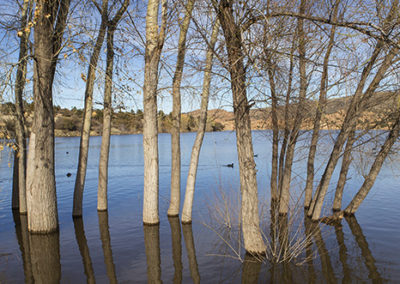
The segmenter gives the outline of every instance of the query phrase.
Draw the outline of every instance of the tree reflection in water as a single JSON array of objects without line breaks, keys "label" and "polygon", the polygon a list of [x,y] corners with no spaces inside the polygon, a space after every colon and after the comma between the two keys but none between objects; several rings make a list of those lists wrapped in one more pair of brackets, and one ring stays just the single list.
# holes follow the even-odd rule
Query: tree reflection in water
[{"label": "tree reflection in water", "polygon": [[168,220],[170,224],[171,233],[172,245],[172,254],[174,269],[174,274],[173,283],[182,283],[182,268],[183,270],[182,261],[182,254],[181,233],[181,229],[180,224],[179,217],[168,217]]},{"label": "tree reflection in water", "polygon": [[13,210],[13,218],[14,218],[16,234],[23,262],[23,266],[25,279],[25,283],[34,283],[32,271],[32,266],[30,253],[29,236],[27,222],[27,215],[23,214],[20,215],[18,211]]},{"label": "tree reflection in water", "polygon": [[189,264],[190,271],[192,279],[194,284],[200,283],[200,277],[197,260],[192,229],[192,224],[183,224],[182,227],[185,242],[187,253]]},{"label": "tree reflection in water", "polygon": [[110,283],[118,283],[116,275],[115,266],[113,260],[111,242],[109,230],[108,217],[108,212],[106,211],[98,211],[98,215],[100,235],[103,251],[104,257],[104,261],[106,266],[107,274],[109,278]]},{"label": "tree reflection in water", "polygon": [[88,246],[87,241],[84,230],[84,225],[83,220],[80,216],[79,218],[73,218],[76,239],[82,259],[85,275],[86,275],[87,283],[91,284],[92,283],[96,283],[95,278],[94,272]]},{"label": "tree reflection in water", "polygon": [[161,278],[161,263],[160,250],[159,225],[143,225],[145,248],[147,263],[147,267],[148,283],[162,283]]}]

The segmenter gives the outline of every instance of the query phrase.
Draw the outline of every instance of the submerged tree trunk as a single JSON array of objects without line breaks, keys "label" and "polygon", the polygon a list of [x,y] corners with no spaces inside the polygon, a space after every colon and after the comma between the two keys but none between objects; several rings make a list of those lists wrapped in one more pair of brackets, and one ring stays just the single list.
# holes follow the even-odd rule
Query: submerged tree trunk
[{"label": "submerged tree trunk", "polygon": [[113,77],[114,55],[114,34],[119,22],[126,10],[130,0],[125,0],[113,19],[107,23],[107,53],[105,79],[104,97],[103,112],[103,122],[102,141],[100,154],[99,167],[97,211],[106,211],[108,208],[107,192],[108,174],[108,165],[110,144],[112,109],[112,93]]},{"label": "submerged tree trunk", "polygon": [[[304,116],[304,101],[306,97],[307,87],[306,64],[306,41],[303,24],[303,19],[298,19],[297,31],[299,42],[298,41],[299,63],[300,86],[299,95],[299,99],[292,131],[289,138],[289,142],[287,147],[282,182],[282,186],[280,191],[279,204],[279,214],[287,214],[289,209],[291,176],[294,154],[299,132]],[[304,15],[305,11],[306,0],[302,0],[300,4],[299,13]]]},{"label": "submerged tree trunk", "polygon": [[145,70],[143,90],[143,106],[144,110],[143,115],[144,119],[143,130],[144,171],[144,185],[143,208],[143,220],[144,224],[159,224],[159,212],[158,195],[159,191],[158,146],[157,117],[157,96],[158,74],[158,69],[161,53],[165,38],[166,20],[166,0],[162,0],[162,22],[160,32],[158,32],[158,20],[159,0],[149,0],[148,5],[146,19],[146,39],[145,62]]},{"label": "submerged tree trunk", "polygon": [[17,147],[16,153],[18,158],[18,163],[13,166],[17,167],[18,181],[17,187],[19,198],[19,212],[25,215],[27,211],[26,200],[26,144],[25,121],[23,103],[23,94],[26,78],[26,74],[28,50],[28,40],[30,32],[30,29],[25,30],[27,24],[28,18],[31,13],[32,2],[29,0],[24,0],[21,13],[21,29],[19,57],[16,77],[15,90],[16,123],[15,124]]},{"label": "submerged tree trunk", "polygon": [[206,63],[204,72],[202,96],[198,129],[194,144],[192,149],[191,158],[187,180],[186,189],[182,213],[182,223],[191,223],[192,219],[192,214],[194,194],[197,170],[200,152],[206,128],[209,96],[212,66],[214,48],[218,37],[218,33],[220,25],[218,20],[216,20],[213,27],[210,44],[207,50],[206,59]]},{"label": "submerged tree trunk", "polygon": [[347,175],[352,159],[351,155],[352,151],[352,148],[355,141],[355,130],[353,129],[349,135],[349,137],[347,141],[342,160],[342,164],[338,182],[337,184],[333,206],[333,211],[340,211],[341,209],[342,200],[344,188],[347,179]]},{"label": "submerged tree trunk", "polygon": [[29,231],[39,233],[48,233],[58,230],[58,220],[54,163],[54,115],[52,97],[52,90],[58,55],[60,50],[68,12],[69,8],[70,0],[57,1],[53,0],[49,1],[39,0],[36,5],[36,23],[34,33],[34,93],[35,107],[33,129],[35,135],[35,148],[30,150],[35,152],[33,167],[32,185],[27,190],[28,225]]},{"label": "submerged tree trunk", "polygon": [[170,203],[168,211],[168,216],[178,216],[180,209],[181,174],[181,161],[180,138],[181,114],[181,95],[180,91],[185,57],[186,49],[186,37],[190,22],[195,0],[188,0],[188,1],[185,7],[185,16],[180,28],[180,32],[178,44],[178,53],[175,73],[173,79],[173,87],[172,91],[173,99],[172,122],[171,135],[171,192]]},{"label": "submerged tree trunk", "polygon": [[[324,59],[320,85],[320,92],[319,99],[314,120],[314,124],[309,153],[307,164],[307,176],[306,180],[305,193],[304,206],[307,210],[310,205],[312,197],[313,186],[314,180],[314,164],[321,123],[321,119],[326,107],[327,99],[328,75],[328,66],[329,60],[334,44],[336,30],[336,26],[332,25],[331,31],[327,48]],[[336,21],[338,10],[340,0],[336,0],[333,12],[332,19],[334,21]]]},{"label": "submerged tree trunk", "polygon": [[246,85],[246,76],[243,62],[242,41],[240,28],[235,22],[233,15],[233,10],[232,3],[227,0],[221,0],[216,8],[219,20],[224,33],[228,55],[229,66],[229,70],[231,78],[231,86],[233,101],[237,144],[240,178],[241,200],[241,218],[244,243],[244,247],[247,252],[254,254],[265,254],[266,248],[261,233],[259,223],[258,196],[258,192],[251,131],[249,110],[250,108],[247,98]]},{"label": "submerged tree trunk", "polygon": [[345,213],[349,215],[354,214],[357,210],[366,197],[373,185],[380,171],[383,164],[393,145],[399,137],[400,123],[400,112],[397,118],[387,138],[381,148],[381,149],[372,165],[368,175],[365,179],[360,189],[346,208]]},{"label": "submerged tree trunk", "polygon": [[86,173],[89,148],[89,143],[93,103],[93,93],[96,70],[101,49],[103,44],[106,31],[108,6],[108,0],[103,0],[102,9],[102,18],[96,42],[90,60],[86,84],[85,95],[85,103],[83,116],[82,128],[81,132],[79,153],[77,173],[75,183],[74,193],[73,210],[72,215],[76,217],[82,216],[82,209],[83,195]]}]

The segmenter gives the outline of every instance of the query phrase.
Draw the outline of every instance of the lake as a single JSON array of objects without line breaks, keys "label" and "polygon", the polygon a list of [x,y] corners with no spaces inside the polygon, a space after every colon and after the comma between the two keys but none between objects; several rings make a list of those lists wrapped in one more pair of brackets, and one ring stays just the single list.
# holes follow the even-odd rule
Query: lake
[{"label": "lake", "polygon": [[[47,283],[147,283],[262,283],[269,282],[280,283],[395,282],[400,283],[400,161],[394,156],[385,164],[373,188],[354,218],[343,220],[341,227],[319,226],[312,238],[313,244],[300,252],[299,257],[289,264],[260,263],[240,260],[249,259],[243,253],[238,222],[238,207],[239,175],[234,131],[206,133],[200,157],[195,194],[192,225],[181,225],[177,218],[167,218],[170,181],[170,134],[159,134],[160,176],[160,226],[142,226],[143,166],[142,135],[111,136],[108,191],[109,207],[108,213],[97,213],[97,176],[101,137],[92,137],[91,141],[84,199],[83,219],[73,220],[72,215],[72,202],[79,146],[79,137],[56,138],[56,175],[60,232],[49,236],[29,236],[26,230],[26,217],[14,215],[11,209],[12,159],[7,149],[1,152],[0,169],[0,283],[33,283],[33,279]],[[257,165],[261,220],[265,238],[271,243],[269,207],[269,182],[271,158],[271,131],[253,131],[255,160]],[[303,135],[300,140],[293,172],[292,195],[294,205],[301,197],[304,183],[307,149],[301,146],[307,143],[309,136]],[[368,164],[366,156],[355,154],[344,196],[343,203],[345,207],[362,183],[362,174]],[[182,133],[181,138],[182,160],[182,202],[195,133]],[[317,165],[325,163],[336,132],[326,132],[319,145]],[[301,233],[303,221],[301,217],[293,222],[290,235],[295,237],[297,228]],[[222,166],[234,162],[234,168]],[[337,173],[332,180],[337,181]]]}]

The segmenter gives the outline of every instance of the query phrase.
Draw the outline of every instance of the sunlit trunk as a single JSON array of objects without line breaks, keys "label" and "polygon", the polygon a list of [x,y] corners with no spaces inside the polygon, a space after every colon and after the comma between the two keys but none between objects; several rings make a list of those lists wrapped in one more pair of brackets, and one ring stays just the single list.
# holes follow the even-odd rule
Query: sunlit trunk
[{"label": "sunlit trunk", "polygon": [[198,125],[198,129],[194,144],[192,150],[190,163],[186,186],[186,190],[182,212],[182,223],[190,223],[192,220],[192,214],[194,194],[196,179],[199,157],[204,135],[206,129],[209,94],[210,89],[212,65],[214,48],[218,37],[218,33],[220,25],[218,19],[214,24],[213,30],[209,47],[208,46],[206,57],[206,63],[204,72],[202,96],[201,102],[199,122]]},{"label": "sunlit trunk", "polygon": [[171,135],[171,190],[170,203],[168,211],[168,216],[178,216],[180,209],[181,174],[181,159],[180,138],[181,116],[181,95],[180,91],[186,50],[186,37],[190,22],[195,0],[189,0],[184,8],[185,12],[185,16],[182,23],[180,25],[180,32],[178,44],[178,52],[175,73],[173,79],[172,95],[173,97],[172,122]]}]

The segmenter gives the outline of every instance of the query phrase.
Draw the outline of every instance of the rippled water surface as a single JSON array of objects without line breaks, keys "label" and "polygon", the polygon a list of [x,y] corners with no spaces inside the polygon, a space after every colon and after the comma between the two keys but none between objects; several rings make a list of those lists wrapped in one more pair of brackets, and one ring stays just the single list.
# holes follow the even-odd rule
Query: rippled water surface
[{"label": "rippled water surface", "polygon": [[[390,282],[400,283],[400,163],[396,157],[386,163],[374,187],[354,218],[344,219],[341,227],[325,226],[313,226],[312,245],[302,249],[298,258],[288,265],[244,261],[250,258],[244,255],[239,235],[238,218],[238,203],[239,177],[236,154],[235,132],[206,133],[201,155],[197,178],[193,218],[193,225],[180,225],[178,218],[167,218],[170,180],[170,136],[164,133],[159,135],[160,167],[160,225],[147,227],[142,226],[143,166],[142,135],[112,136],[110,152],[108,194],[110,211],[98,213],[96,209],[98,160],[100,151],[101,137],[92,137],[84,198],[84,219],[71,219],[72,202],[79,143],[79,138],[56,138],[56,176],[60,230],[59,234],[30,236],[26,229],[26,217],[13,214],[11,208],[12,158],[6,150],[1,153],[0,167],[0,283],[33,283],[33,279],[43,283],[96,283],[156,283],[160,281],[167,283],[261,283],[269,282],[284,283]],[[261,221],[265,237],[272,246],[269,210],[270,132],[256,131],[253,135],[257,163]],[[368,164],[367,158],[359,158],[355,155],[343,202],[345,206],[362,183],[361,175]],[[299,147],[293,176],[293,207],[301,196],[307,151]],[[182,195],[185,187],[191,149],[196,133],[186,133],[181,135],[182,143]],[[302,217],[289,220],[290,244],[295,244],[296,230],[300,236],[304,230]],[[319,147],[318,164],[325,162],[324,154],[330,152],[331,138],[328,134]],[[234,168],[222,166],[234,162]],[[65,176],[70,172],[72,177]]]}]

